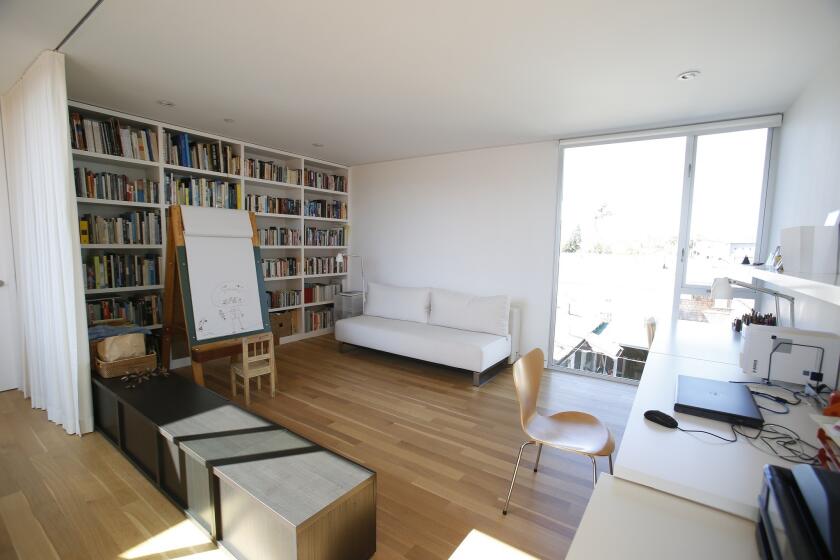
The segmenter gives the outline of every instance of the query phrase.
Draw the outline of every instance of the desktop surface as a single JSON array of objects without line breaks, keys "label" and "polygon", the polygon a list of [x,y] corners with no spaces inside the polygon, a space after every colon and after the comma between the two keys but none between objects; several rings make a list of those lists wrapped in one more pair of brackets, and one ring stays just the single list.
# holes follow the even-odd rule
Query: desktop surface
[{"label": "desktop surface", "polygon": [[[622,440],[615,467],[615,476],[756,521],[758,517],[757,497],[761,488],[764,464],[775,464],[789,467],[791,463],[759,450],[741,436],[736,443],[728,443],[707,435],[670,430],[645,420],[644,411],[656,408],[674,416],[684,429],[706,430],[724,437],[732,437],[732,428],[724,422],[674,412],[677,376],[686,375],[724,381],[759,381],[755,377],[744,374],[738,366],[715,360],[731,351],[732,339],[727,343],[715,326],[700,324],[691,328],[672,331],[692,336],[686,343],[692,354],[705,327],[710,341],[724,342],[719,353],[715,353],[713,343],[708,344],[709,360],[678,356],[682,339],[673,336],[668,343],[674,354],[650,353],[644,370]],[[783,415],[764,413],[765,421],[789,427],[810,444],[816,444],[816,425],[809,415],[819,412],[804,400],[799,406],[790,406],[790,413]],[[775,389],[765,386],[762,391],[770,393]]]}]

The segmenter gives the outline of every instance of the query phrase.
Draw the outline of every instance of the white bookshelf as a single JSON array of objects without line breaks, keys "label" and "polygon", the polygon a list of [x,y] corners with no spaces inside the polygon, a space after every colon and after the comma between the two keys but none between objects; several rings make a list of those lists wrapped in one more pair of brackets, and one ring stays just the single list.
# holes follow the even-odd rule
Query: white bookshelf
[{"label": "white bookshelf", "polygon": [[[232,182],[241,185],[245,194],[259,194],[298,200],[301,207],[300,215],[285,214],[255,213],[258,228],[285,227],[299,230],[301,245],[260,245],[264,258],[295,257],[298,262],[298,275],[265,279],[266,291],[299,290],[301,304],[268,309],[270,313],[292,312],[297,315],[298,332],[279,341],[284,343],[332,332],[332,327],[306,331],[306,314],[309,309],[334,305],[332,301],[304,303],[304,288],[311,283],[338,283],[346,277],[347,272],[324,274],[304,274],[304,262],[307,257],[335,258],[338,254],[344,255],[345,269],[349,264],[349,246],[305,246],[305,227],[328,229],[349,226],[349,219],[328,218],[305,215],[305,204],[313,199],[348,204],[348,192],[329,190],[303,184],[305,172],[312,171],[343,176],[348,191],[348,167],[272,148],[71,101],[68,111],[99,119],[117,118],[123,123],[152,130],[157,134],[159,162],[71,149],[74,167],[86,168],[96,172],[118,173],[133,179],[142,178],[158,182],[158,201],[154,203],[76,197],[79,213],[111,217],[132,211],[155,212],[160,214],[163,244],[159,245],[138,245],[88,244],[82,246],[82,258],[94,253],[135,254],[139,251],[163,256],[166,243],[167,228],[165,211],[168,205],[166,189],[166,176],[181,178],[193,177]],[[190,135],[191,140],[231,147],[233,153],[240,157],[240,171],[234,174],[167,163],[165,131]],[[248,158],[272,162],[300,171],[300,184],[248,176],[246,162]],[[87,289],[85,295],[98,298],[148,292],[161,292],[165,268],[161,270],[161,285],[121,288]],[[345,241],[349,232],[345,229]]]}]

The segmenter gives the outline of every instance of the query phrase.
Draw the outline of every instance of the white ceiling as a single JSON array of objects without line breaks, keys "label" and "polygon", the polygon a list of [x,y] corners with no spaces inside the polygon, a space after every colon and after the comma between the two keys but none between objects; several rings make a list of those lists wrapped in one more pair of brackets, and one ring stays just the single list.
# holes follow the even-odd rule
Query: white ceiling
[{"label": "white ceiling", "polygon": [[[784,111],[840,40],[840,4],[834,0],[527,0],[355,0],[289,1],[267,0],[106,0],[62,50],[68,55],[68,88],[74,99],[327,159],[350,164],[604,132]],[[680,84],[674,77],[687,68],[702,70],[700,79]],[[178,104],[169,110],[155,103],[161,98]]]},{"label": "white ceiling", "polygon": [[2,58],[0,65],[0,93],[6,92],[24,72],[41,51],[55,48],[95,2],[94,0],[0,0],[0,51]]}]

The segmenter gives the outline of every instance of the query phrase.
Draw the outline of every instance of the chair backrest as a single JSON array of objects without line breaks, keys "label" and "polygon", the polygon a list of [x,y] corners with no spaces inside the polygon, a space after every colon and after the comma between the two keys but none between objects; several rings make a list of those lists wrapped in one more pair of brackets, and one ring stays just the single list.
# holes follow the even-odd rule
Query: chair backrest
[{"label": "chair backrest", "polygon": [[527,431],[526,427],[533,416],[537,414],[537,401],[544,368],[544,355],[541,349],[535,348],[516,361],[513,368],[513,375],[515,388],[520,408],[520,417],[523,430]]},{"label": "chair backrest", "polygon": [[242,338],[242,362],[243,370],[247,371],[256,369],[270,368],[269,371],[273,370],[274,364],[274,356],[273,333],[269,332]]}]

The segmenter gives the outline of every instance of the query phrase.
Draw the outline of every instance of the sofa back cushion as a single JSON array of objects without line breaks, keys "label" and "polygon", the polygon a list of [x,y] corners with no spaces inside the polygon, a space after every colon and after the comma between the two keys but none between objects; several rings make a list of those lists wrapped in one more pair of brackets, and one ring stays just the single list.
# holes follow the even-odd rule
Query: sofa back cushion
[{"label": "sofa back cushion", "polygon": [[430,293],[430,288],[413,288],[392,286],[384,284],[368,283],[368,289],[364,307],[364,314],[372,316],[423,323],[427,323],[429,319]]},{"label": "sofa back cushion", "polygon": [[483,332],[506,337],[509,333],[510,299],[507,295],[483,297],[441,289],[431,289],[431,311],[429,320],[430,324],[470,331]]}]

